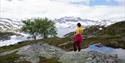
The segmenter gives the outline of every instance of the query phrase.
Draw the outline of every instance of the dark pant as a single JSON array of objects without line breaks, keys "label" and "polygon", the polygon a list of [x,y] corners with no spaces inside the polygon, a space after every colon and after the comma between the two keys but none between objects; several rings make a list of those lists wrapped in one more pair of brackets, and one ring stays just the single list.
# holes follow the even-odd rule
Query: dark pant
[{"label": "dark pant", "polygon": [[79,52],[81,49],[80,44],[82,43],[79,41],[76,42],[74,42],[73,45],[74,51],[77,51],[77,48]]}]

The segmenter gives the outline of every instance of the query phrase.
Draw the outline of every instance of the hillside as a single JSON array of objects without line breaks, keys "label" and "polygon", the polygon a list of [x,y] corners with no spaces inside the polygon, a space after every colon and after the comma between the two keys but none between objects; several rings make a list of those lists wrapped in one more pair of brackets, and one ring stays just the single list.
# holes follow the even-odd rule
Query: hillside
[{"label": "hillside", "polygon": [[[124,34],[125,26],[124,28],[125,21],[122,21],[111,25],[107,27],[101,26],[93,26],[89,27],[84,30],[83,35],[84,37],[83,42],[81,46],[82,47],[82,51],[80,52],[73,52],[72,49],[73,51],[71,40],[71,36],[73,33],[73,32],[66,35],[65,36],[64,38],[60,38],[56,37],[43,39],[37,40],[29,40],[21,42],[19,42],[16,44],[11,45],[7,46],[0,47],[0,58],[1,56],[0,61],[2,63],[11,63],[9,62],[16,63],[83,63],[81,62],[90,63],[97,63],[101,62],[106,63],[112,63],[110,62],[117,63],[124,63],[124,61],[125,53],[124,55],[125,50],[121,48],[125,48],[124,43],[125,45],[124,39],[125,35]],[[97,45],[92,43],[100,43],[104,46],[99,47],[95,46]],[[86,43],[87,44],[89,44],[88,48],[85,48]],[[7,34],[9,33],[0,33],[4,35]],[[111,31],[115,31],[112,35]],[[116,30],[120,30],[121,31],[116,31]],[[111,46],[112,47],[107,47],[107,46]],[[115,50],[114,47],[117,47]],[[119,29],[116,29],[117,28]]]},{"label": "hillside", "polygon": [[[123,22],[119,22],[111,25],[106,28],[107,29],[102,30],[104,34],[106,34],[112,36],[112,38],[111,37],[108,39],[113,39],[111,40],[112,41],[108,43],[111,44],[108,46],[119,47],[125,48],[125,21],[121,21]],[[105,30],[105,31],[104,32],[104,30]],[[108,45],[108,44],[107,43],[107,45]]]},{"label": "hillside", "polygon": [[[104,26],[91,26],[85,29],[84,29],[83,33],[84,39],[85,42],[90,44],[91,43],[99,43],[100,42],[105,45],[113,47],[121,48],[125,48],[125,44],[124,46],[125,42],[125,21],[120,21],[122,22],[118,22],[106,27]],[[73,32],[70,33],[64,36],[67,37],[71,37],[73,34]]]},{"label": "hillside", "polygon": [[[113,54],[115,50],[116,51],[118,50],[116,49],[106,48],[110,50],[108,53],[105,51],[106,53],[92,50],[91,47],[85,49],[81,49],[83,50],[79,52],[69,51],[67,51],[61,47],[58,47],[57,44],[53,43],[53,41],[57,43],[59,43],[55,41],[60,41],[60,39],[56,38],[58,40],[54,40],[54,38],[49,39],[51,40],[47,41],[49,40],[47,39],[36,41],[33,42],[32,41],[28,41],[30,42],[29,46],[27,43],[27,45],[22,43],[18,43],[17,45],[22,44],[26,46],[24,46],[18,47],[15,49],[7,51],[0,53],[0,58],[1,56],[0,61],[2,63],[11,63],[9,62],[16,63],[83,63],[81,62],[88,63],[99,63],[97,62],[102,63],[100,62],[109,63],[124,63],[124,59],[120,59],[119,54],[117,57],[117,54]],[[11,49],[13,47],[16,47],[15,45],[11,45]],[[52,43],[50,44],[48,44],[48,42]],[[31,42],[33,43],[31,45]],[[2,51],[4,49],[3,47]],[[125,57],[123,56],[122,56],[123,58]],[[7,48],[9,47],[4,47]],[[98,48],[101,49],[103,48]]]},{"label": "hillside", "polygon": [[122,22],[118,22],[107,27],[106,29],[102,30],[103,31],[107,32],[106,33],[106,34],[115,35],[125,35],[125,21],[120,21]]}]

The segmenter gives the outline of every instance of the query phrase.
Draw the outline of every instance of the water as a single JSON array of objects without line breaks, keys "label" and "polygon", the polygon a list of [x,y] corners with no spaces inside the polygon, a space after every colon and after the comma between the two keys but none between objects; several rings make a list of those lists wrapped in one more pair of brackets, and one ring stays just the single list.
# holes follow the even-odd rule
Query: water
[{"label": "water", "polygon": [[100,47],[98,47],[95,45],[91,45],[90,44],[89,49],[100,52],[107,53],[111,53],[113,50],[113,48],[104,46]]},{"label": "water", "polygon": [[10,39],[6,40],[0,40],[0,47],[5,46],[6,46],[18,43],[19,42],[27,40],[32,40],[32,38],[27,38],[28,36],[28,34],[21,33],[17,33],[22,35],[19,36],[15,35],[10,36]]},{"label": "water", "polygon": [[95,45],[89,45],[89,47],[87,49],[100,52],[102,53],[111,54],[116,54],[117,55],[119,59],[121,59],[125,60],[125,49],[119,48],[115,48],[117,49],[113,48],[104,46],[100,47],[98,47],[94,44]]},{"label": "water", "polygon": [[20,37],[20,38],[15,36],[14,34],[13,36],[10,36],[12,37],[8,40],[3,40],[5,41],[1,40],[0,43],[0,47],[5,46],[12,45],[10,44],[15,44],[22,41],[29,40],[24,37]]}]

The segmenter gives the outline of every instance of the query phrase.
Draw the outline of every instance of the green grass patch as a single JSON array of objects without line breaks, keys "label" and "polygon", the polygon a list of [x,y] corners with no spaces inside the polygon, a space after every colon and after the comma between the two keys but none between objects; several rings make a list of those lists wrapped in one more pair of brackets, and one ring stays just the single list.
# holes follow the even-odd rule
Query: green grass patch
[{"label": "green grass patch", "polygon": [[0,63],[15,63],[13,62],[19,58],[19,57],[16,53],[15,51],[14,53],[3,56],[0,56],[1,58],[0,59]]},{"label": "green grass patch", "polygon": [[20,56],[16,54],[16,52],[6,55],[2,56],[0,56],[1,58],[0,59],[0,63],[32,63],[27,61],[22,61],[16,62],[16,60],[18,60]]},{"label": "green grass patch", "polygon": [[40,62],[38,63],[60,63],[57,58],[53,58],[47,59],[43,57],[40,57]]},{"label": "green grass patch", "polygon": [[66,43],[68,41],[72,41],[68,38],[64,38],[52,37],[54,38],[50,38],[44,39],[41,41],[47,43],[51,45],[58,46],[59,44]]},{"label": "green grass patch", "polygon": [[63,46],[58,46],[61,44],[65,43],[72,40],[71,39],[71,38],[66,37],[68,38],[60,38],[55,37],[51,38],[43,39],[42,42],[44,42],[50,45],[56,46],[61,48],[67,51],[71,50],[72,48],[72,43],[67,44]]}]

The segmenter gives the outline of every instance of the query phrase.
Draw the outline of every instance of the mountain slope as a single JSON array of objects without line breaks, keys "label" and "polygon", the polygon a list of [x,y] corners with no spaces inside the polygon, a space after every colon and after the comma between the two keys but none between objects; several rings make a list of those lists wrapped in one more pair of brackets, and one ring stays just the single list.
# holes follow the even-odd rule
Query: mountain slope
[{"label": "mountain slope", "polygon": [[[124,48],[125,50],[125,21],[120,21],[122,22],[118,22],[113,24],[106,27],[102,26],[92,26],[85,29],[84,30],[82,34],[83,34],[84,38],[83,42],[86,43],[90,44],[91,43],[103,43],[101,44],[105,45],[117,48]],[[73,32],[70,33],[65,35],[65,37],[71,37],[73,34]]]}]

